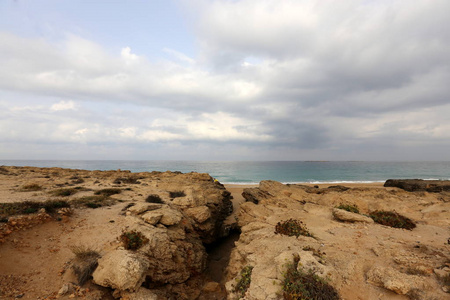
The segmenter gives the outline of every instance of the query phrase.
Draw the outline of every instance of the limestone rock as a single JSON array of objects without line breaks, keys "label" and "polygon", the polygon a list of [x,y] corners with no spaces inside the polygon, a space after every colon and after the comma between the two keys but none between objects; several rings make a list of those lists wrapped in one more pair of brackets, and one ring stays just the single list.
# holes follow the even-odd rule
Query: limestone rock
[{"label": "limestone rock", "polygon": [[197,222],[201,224],[202,223],[203,223],[211,217],[211,213],[208,207],[206,206],[198,206],[200,207],[190,208],[185,210],[186,214],[191,217]]},{"label": "limestone rock", "polygon": [[418,289],[423,289],[425,284],[423,280],[420,276],[404,274],[390,267],[384,267],[376,266],[368,271],[367,276],[367,282],[374,285],[378,286],[383,287],[396,293],[404,295],[413,290]]},{"label": "limestone rock", "polygon": [[141,217],[145,222],[155,226],[161,219],[163,215],[161,212],[157,211],[151,211],[144,213]]},{"label": "limestone rock", "polygon": [[97,269],[93,273],[93,282],[102,286],[120,290],[127,290],[134,291],[140,286],[145,279],[145,274],[149,266],[149,263],[145,257],[135,253],[130,252],[126,250],[116,250],[108,253],[99,260]]},{"label": "limestone rock", "polygon": [[359,222],[370,223],[374,223],[373,219],[369,217],[355,213],[350,212],[342,209],[334,208],[333,207],[332,213],[336,220],[347,222]]},{"label": "limestone rock", "polygon": [[179,223],[183,217],[183,215],[177,210],[169,208],[163,208],[158,210],[154,211],[155,213],[159,213],[163,214],[159,222],[164,225],[168,226],[175,225]]},{"label": "limestone rock", "polygon": [[134,205],[128,208],[128,211],[135,215],[138,215],[150,210],[153,210],[161,208],[163,206],[162,204],[150,203],[145,203],[139,202]]},{"label": "limestone rock", "polygon": [[137,222],[128,226],[129,230],[135,230],[140,232],[148,239],[148,243],[139,248],[138,252],[143,254],[147,258],[149,263],[146,271],[146,275],[150,280],[154,282],[176,284],[184,282],[194,275],[203,272],[206,266],[206,259],[207,255],[204,247],[201,241],[195,233],[188,234],[178,226],[173,226],[160,228]]}]

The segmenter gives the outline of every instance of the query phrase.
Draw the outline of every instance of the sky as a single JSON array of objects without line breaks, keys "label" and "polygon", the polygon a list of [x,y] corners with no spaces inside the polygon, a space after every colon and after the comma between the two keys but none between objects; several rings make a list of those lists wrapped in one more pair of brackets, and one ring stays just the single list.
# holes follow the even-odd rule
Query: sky
[{"label": "sky", "polygon": [[218,160],[450,160],[450,1],[446,0],[329,0],[132,0],[122,1],[0,0],[0,159]]}]

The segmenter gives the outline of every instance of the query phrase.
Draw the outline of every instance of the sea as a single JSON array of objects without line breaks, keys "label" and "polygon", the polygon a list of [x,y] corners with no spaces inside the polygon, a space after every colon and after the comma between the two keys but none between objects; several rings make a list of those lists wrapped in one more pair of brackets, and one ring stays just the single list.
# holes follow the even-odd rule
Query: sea
[{"label": "sea", "polygon": [[11,166],[58,167],[64,168],[92,170],[129,170],[133,172],[170,171],[179,171],[185,173],[194,172],[207,173],[224,184],[256,184],[263,180],[273,180],[285,183],[360,183],[383,182],[389,179],[419,179],[450,180],[450,161],[391,162],[345,161],[226,161],[222,162],[216,161],[162,161],[140,160],[0,160],[0,165]]}]

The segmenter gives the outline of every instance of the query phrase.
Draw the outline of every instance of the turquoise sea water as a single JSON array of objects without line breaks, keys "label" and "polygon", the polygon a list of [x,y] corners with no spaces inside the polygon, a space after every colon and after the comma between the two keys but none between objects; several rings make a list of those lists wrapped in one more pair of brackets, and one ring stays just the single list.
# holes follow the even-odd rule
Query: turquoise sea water
[{"label": "turquoise sea water", "polygon": [[209,174],[223,183],[251,184],[258,183],[262,180],[274,180],[286,183],[302,183],[306,182],[313,183],[332,182],[336,183],[355,182],[383,182],[388,179],[403,178],[439,179],[450,180],[450,161],[440,162],[375,162],[309,161],[247,161],[225,162],[179,161],[134,161],[104,160],[100,161],[78,160],[0,160],[0,165],[19,166],[57,167],[77,169],[98,170],[129,170],[133,172],[154,171],[180,171],[184,173],[194,171]]}]

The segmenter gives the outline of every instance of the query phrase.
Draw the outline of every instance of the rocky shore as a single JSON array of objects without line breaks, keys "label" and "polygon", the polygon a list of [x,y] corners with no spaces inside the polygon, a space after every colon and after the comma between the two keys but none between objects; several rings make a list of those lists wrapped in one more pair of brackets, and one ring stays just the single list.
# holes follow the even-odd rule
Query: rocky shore
[{"label": "rocky shore", "polygon": [[[1,166],[0,174],[0,299],[281,299],[289,297],[286,285],[288,271],[310,273],[334,289],[341,299],[448,299],[450,276],[450,194],[446,188],[431,191],[417,190],[410,192],[399,187],[317,187],[298,185],[286,185],[271,181],[262,181],[258,187],[229,190],[207,174],[170,172],[132,173],[128,171],[93,171],[52,168],[14,167]],[[374,212],[395,212],[414,223],[415,228],[405,229],[378,224]]]}]

